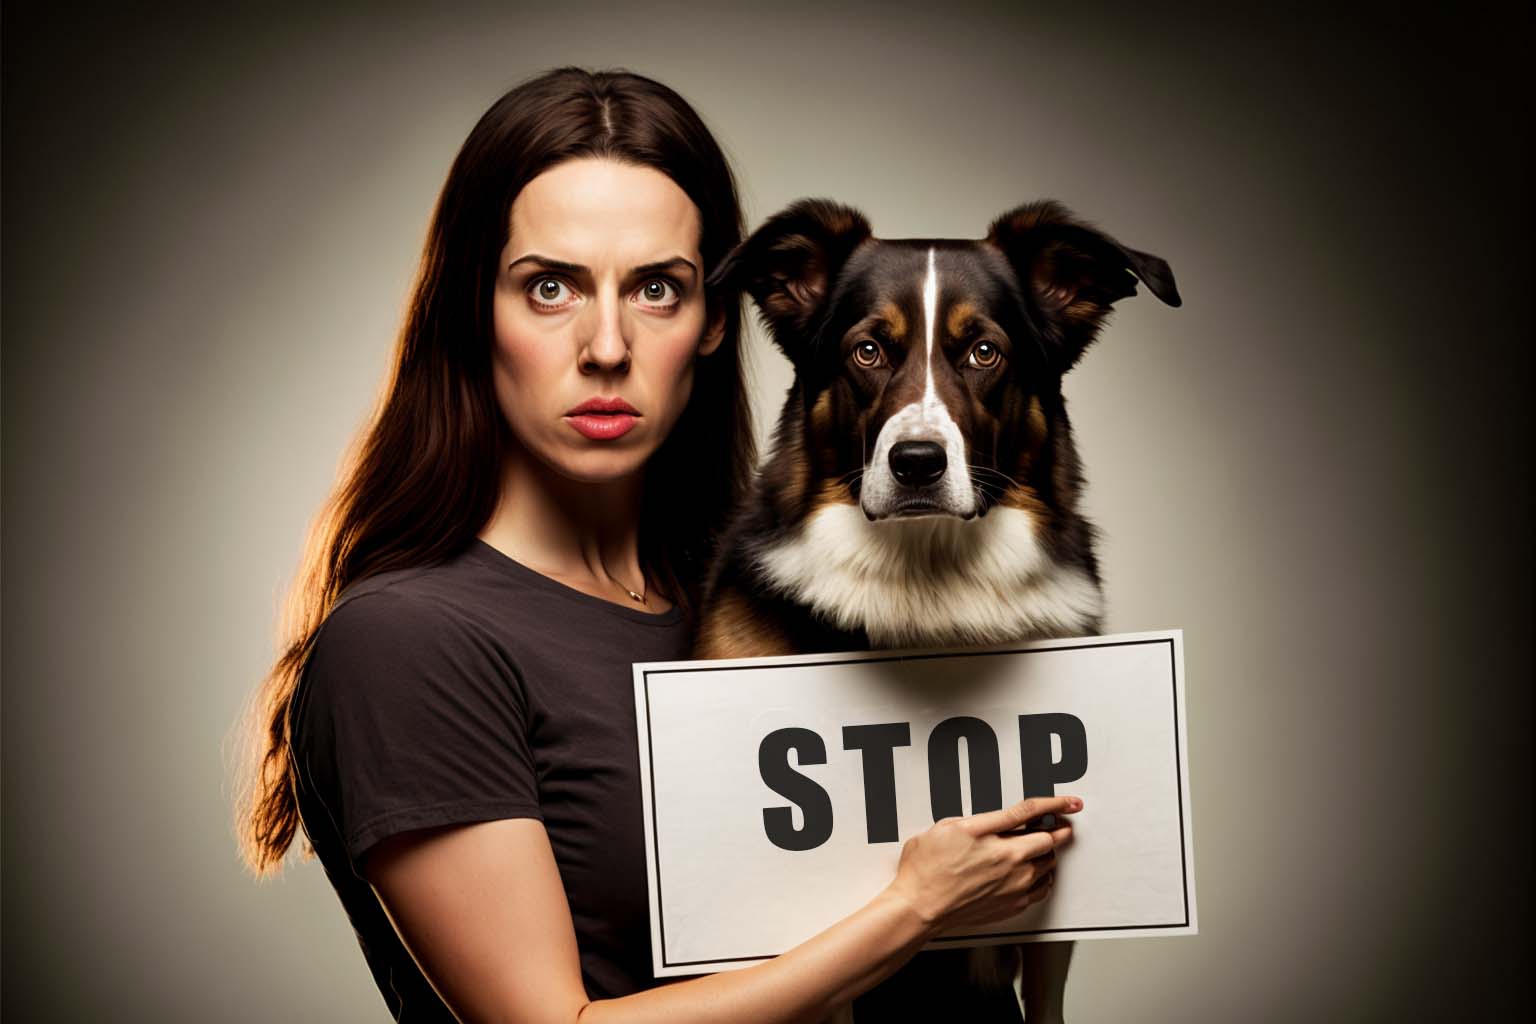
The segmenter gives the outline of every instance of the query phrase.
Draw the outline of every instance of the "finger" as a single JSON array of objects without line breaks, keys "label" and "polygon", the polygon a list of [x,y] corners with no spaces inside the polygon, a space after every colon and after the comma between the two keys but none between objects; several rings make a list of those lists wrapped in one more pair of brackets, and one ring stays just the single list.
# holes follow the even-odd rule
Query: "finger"
[{"label": "finger", "polygon": [[1031,819],[1047,813],[1058,814],[1072,813],[1082,808],[1081,798],[1074,796],[1054,796],[1050,797],[1031,797],[1005,808],[973,815],[962,820],[965,827],[975,836],[1020,829]]},{"label": "finger", "polygon": [[1082,808],[1081,798],[1073,796],[1029,797],[1006,808],[974,815],[962,820],[964,825],[975,834],[1019,832],[1025,831],[1024,826],[1032,819],[1048,814],[1069,814]]},{"label": "finger", "polygon": [[1030,860],[1030,866],[1038,877],[1053,872],[1056,864],[1056,859],[1053,851],[1048,851]]},{"label": "finger", "polygon": [[1051,836],[1054,845],[1059,846],[1071,841],[1075,834],[1071,823],[1063,822],[1046,828],[1038,822],[1023,829],[1009,830],[996,834],[1003,837],[1043,834]]},{"label": "finger", "polygon": [[1056,876],[1056,872],[1052,870],[1039,878],[1025,893],[1029,904],[1040,902],[1049,896],[1053,889]]},{"label": "finger", "polygon": [[991,836],[976,836],[978,842],[983,843],[995,841],[1007,843],[1011,852],[1019,858],[1020,862],[1032,861],[1050,852],[1054,848],[1054,843],[1049,833],[1041,831],[1015,831],[998,833]]},{"label": "finger", "polygon": [[1041,850],[1047,850],[1070,842],[1074,834],[1070,824],[1051,829],[1032,827],[994,833],[999,838],[1012,840],[1018,838],[1039,837],[1045,841],[1036,849],[1026,855],[1031,857],[1038,856]]}]

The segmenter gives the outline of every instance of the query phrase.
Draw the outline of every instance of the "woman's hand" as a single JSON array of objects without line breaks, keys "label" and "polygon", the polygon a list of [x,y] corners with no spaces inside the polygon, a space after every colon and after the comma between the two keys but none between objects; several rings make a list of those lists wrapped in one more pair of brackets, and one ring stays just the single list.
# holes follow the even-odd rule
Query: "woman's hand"
[{"label": "woman's hand", "polygon": [[1082,799],[1072,796],[1030,798],[1003,809],[965,817],[944,818],[904,843],[895,879],[887,889],[905,900],[924,921],[937,931],[963,924],[982,924],[1011,917],[1047,897],[1054,877],[1055,850],[1071,839],[1071,825],[1059,822],[1057,828],[1024,834],[1017,832],[1031,819],[1048,813],[1069,814],[1081,809]]}]

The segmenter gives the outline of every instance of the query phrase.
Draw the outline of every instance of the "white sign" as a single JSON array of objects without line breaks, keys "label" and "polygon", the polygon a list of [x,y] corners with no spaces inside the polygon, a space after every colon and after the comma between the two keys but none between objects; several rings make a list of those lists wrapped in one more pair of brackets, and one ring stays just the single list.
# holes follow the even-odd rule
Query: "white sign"
[{"label": "white sign", "polygon": [[1185,726],[1182,632],[1175,630],[943,651],[879,651],[723,660],[634,663],[655,975],[665,977],[740,968],[775,957],[857,910],[893,879],[903,841],[942,817],[994,809],[1033,795],[1068,792],[1084,798],[1050,898],[1013,918],[944,933],[926,948],[1053,940],[1191,934],[1197,932]]}]

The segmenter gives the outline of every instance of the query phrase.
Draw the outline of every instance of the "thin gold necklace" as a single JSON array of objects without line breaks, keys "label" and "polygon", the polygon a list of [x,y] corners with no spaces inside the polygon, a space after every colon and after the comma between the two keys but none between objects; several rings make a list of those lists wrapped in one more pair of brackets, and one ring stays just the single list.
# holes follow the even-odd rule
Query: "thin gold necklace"
[{"label": "thin gold necklace", "polygon": [[[639,593],[629,588],[619,581],[607,570],[605,565],[604,569],[605,573],[611,581],[625,590],[629,597],[643,605],[648,605],[645,597],[643,593]],[[644,576],[642,571],[642,587],[645,586]]]}]

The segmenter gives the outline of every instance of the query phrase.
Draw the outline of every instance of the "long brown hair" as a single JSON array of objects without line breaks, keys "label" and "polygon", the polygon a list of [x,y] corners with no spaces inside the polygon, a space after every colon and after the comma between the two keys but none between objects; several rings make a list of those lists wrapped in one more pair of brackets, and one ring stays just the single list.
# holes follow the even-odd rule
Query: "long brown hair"
[{"label": "long brown hair", "polygon": [[[661,83],[624,70],[592,71],[565,65],[522,82],[497,100],[476,123],[455,159],[436,203],[388,385],[340,474],[339,483],[315,520],[284,615],[281,654],[238,723],[244,744],[234,826],[244,860],[259,878],[278,867],[299,826],[287,726],[288,707],[316,634],[345,587],[385,571],[433,563],[455,554],[474,539],[496,510],[504,446],[513,441],[491,388],[492,288],[515,197],[539,173],[569,159],[600,156],[665,172],[691,199],[701,214],[700,252],[706,275],[742,237],[744,228],[734,176],[714,137],[688,102]],[[686,612],[693,609],[720,527],[750,478],[755,452],[739,352],[740,295],[706,290],[707,310],[725,312],[725,340],[698,363],[691,397],[677,424],[647,464],[639,530],[639,557],[649,578]]]}]

